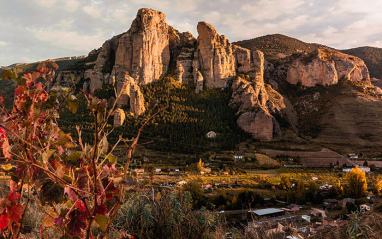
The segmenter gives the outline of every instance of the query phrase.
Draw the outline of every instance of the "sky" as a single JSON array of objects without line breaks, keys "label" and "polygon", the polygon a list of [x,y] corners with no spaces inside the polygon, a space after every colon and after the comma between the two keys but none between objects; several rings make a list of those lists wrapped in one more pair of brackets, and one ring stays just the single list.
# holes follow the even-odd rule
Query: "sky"
[{"label": "sky", "polygon": [[225,35],[231,42],[253,38],[269,34],[280,33],[306,42],[323,44],[339,49],[345,49],[363,46],[382,47],[382,0],[376,0],[262,0],[0,0],[0,66],[6,66],[19,62],[31,62],[62,57],[80,55],[87,55],[89,51],[101,47],[104,41],[116,35],[127,31],[140,8],[150,8],[161,11],[166,14],[167,23],[182,32],[187,30],[197,37],[196,25],[200,21],[206,21],[215,27],[219,34]]}]

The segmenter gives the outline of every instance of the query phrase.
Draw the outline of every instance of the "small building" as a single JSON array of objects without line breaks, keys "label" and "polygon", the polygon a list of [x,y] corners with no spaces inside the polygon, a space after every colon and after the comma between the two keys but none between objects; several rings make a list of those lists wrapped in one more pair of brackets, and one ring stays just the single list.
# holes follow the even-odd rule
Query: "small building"
[{"label": "small building", "polygon": [[133,169],[133,172],[136,172],[138,174],[143,174],[145,170],[142,168],[137,168]]},{"label": "small building", "polygon": [[330,208],[338,206],[338,200],[336,199],[325,199],[323,203],[325,207]]},{"label": "small building", "polygon": [[248,211],[247,218],[250,219],[254,218],[256,219],[260,219],[272,217],[276,217],[285,215],[285,210],[278,209],[272,208],[266,208],[268,209],[263,209],[252,211]]},{"label": "small building", "polygon": [[299,206],[294,204],[291,204],[287,206],[288,207],[282,208],[282,209],[289,212],[295,212],[300,210],[300,207]]},{"label": "small building", "polygon": [[328,184],[325,184],[321,186],[320,185],[319,189],[323,190],[332,188],[332,185]]},{"label": "small building", "polygon": [[358,169],[365,173],[370,173],[370,167],[366,166],[358,166]]},{"label": "small building", "polygon": [[318,177],[313,177],[311,178],[313,181],[318,180]]},{"label": "small building", "polygon": [[161,168],[156,168],[155,171],[157,173],[161,172]]},{"label": "small building", "polygon": [[203,190],[212,190],[212,184],[203,184],[202,187]]},{"label": "small building", "polygon": [[235,155],[234,158],[238,160],[240,160],[244,157],[241,155]]},{"label": "small building", "polygon": [[222,175],[229,175],[229,172],[228,171],[224,171],[223,170]]},{"label": "small building", "polygon": [[177,182],[177,185],[181,186],[187,183],[188,182],[184,180],[180,180],[182,181]]},{"label": "small building", "polygon": [[346,208],[346,204],[349,202],[355,204],[355,199],[351,198],[344,198],[342,202],[344,203],[342,203],[344,208],[345,206]]},{"label": "small building", "polygon": [[212,169],[210,167],[206,167],[204,170],[205,173],[211,173]]},{"label": "small building", "polygon": [[343,168],[342,172],[343,171],[344,172],[348,172],[352,170],[352,168]]},{"label": "small building", "polygon": [[322,212],[315,210],[314,209],[311,213],[313,216],[318,217],[322,217]]},{"label": "small building", "polygon": [[302,215],[302,219],[310,223],[311,221],[311,217],[307,215]]},{"label": "small building", "polygon": [[372,207],[372,205],[368,203],[360,205],[360,212],[363,212],[370,211]]}]

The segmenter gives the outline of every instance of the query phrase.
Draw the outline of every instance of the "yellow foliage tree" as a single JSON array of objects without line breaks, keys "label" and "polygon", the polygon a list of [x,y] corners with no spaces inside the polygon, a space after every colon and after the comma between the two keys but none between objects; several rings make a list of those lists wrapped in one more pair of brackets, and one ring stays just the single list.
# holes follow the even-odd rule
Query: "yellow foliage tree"
[{"label": "yellow foliage tree", "polygon": [[378,175],[378,176],[375,180],[373,184],[372,189],[373,193],[374,193],[379,196],[381,195],[382,191],[382,176],[380,175]]},{"label": "yellow foliage tree", "polygon": [[367,190],[367,183],[366,179],[365,172],[362,172],[357,166],[354,168],[346,173],[346,177],[348,185],[347,190],[347,194],[349,197],[353,197],[357,198],[362,196],[366,194]]}]

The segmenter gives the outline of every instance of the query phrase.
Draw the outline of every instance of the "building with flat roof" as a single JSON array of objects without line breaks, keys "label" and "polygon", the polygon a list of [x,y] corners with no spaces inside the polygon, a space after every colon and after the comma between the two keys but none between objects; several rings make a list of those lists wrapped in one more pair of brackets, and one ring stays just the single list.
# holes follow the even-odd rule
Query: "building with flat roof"
[{"label": "building with flat roof", "polygon": [[248,211],[247,218],[250,219],[261,219],[271,217],[276,217],[285,215],[285,210],[278,209],[272,208],[266,208],[268,209],[263,209],[252,211]]}]

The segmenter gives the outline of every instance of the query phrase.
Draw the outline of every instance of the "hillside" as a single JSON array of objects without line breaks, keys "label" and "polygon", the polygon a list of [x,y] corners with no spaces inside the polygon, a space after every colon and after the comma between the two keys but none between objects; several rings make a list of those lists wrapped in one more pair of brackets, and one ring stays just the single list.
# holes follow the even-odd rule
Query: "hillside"
[{"label": "hillside", "polygon": [[361,47],[350,49],[344,50],[340,50],[345,53],[356,56],[362,59],[366,64],[370,72],[370,76],[375,78],[382,79],[382,48],[372,47],[364,46],[366,47]]},{"label": "hillside", "polygon": [[[5,97],[5,106],[9,109],[12,107],[14,94],[15,85],[13,81],[6,81],[0,80],[0,94],[4,95]],[[1,80],[1,75],[3,71],[9,70],[13,70],[14,71],[20,76],[27,72],[35,71],[39,63],[35,61],[35,63],[17,65],[15,64],[9,67],[4,67],[0,68],[0,78]],[[77,63],[83,61],[83,59],[66,59],[64,60],[58,60],[54,61],[58,64],[59,67],[55,74],[57,74],[62,70],[72,66],[79,64]]]},{"label": "hillside", "polygon": [[247,40],[239,41],[232,43],[248,49],[253,50],[257,49],[263,52],[266,59],[271,62],[278,59],[295,53],[307,52],[311,52],[322,46],[318,44],[312,43],[306,43],[297,39],[280,34],[274,34],[270,35],[267,35]]}]

